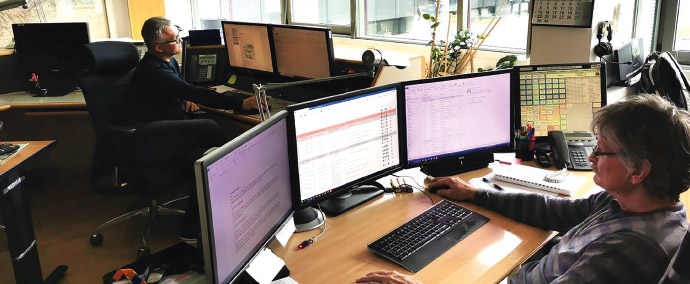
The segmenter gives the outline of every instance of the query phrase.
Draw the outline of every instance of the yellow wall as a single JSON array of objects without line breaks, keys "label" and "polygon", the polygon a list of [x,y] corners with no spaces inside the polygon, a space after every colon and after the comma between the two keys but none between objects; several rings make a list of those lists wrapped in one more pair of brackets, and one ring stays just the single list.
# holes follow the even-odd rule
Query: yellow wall
[{"label": "yellow wall", "polygon": [[141,28],[144,22],[149,18],[154,16],[158,16],[165,17],[165,4],[164,0],[128,0],[129,16],[131,31],[132,38],[135,40],[143,40],[141,33]]}]

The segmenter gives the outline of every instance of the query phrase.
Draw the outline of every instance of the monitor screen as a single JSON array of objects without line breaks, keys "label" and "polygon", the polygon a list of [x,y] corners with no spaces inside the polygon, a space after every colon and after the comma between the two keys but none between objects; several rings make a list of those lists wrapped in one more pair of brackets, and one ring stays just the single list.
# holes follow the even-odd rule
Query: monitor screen
[{"label": "monitor screen", "polygon": [[272,30],[273,38],[277,63],[277,70],[280,75],[290,77],[317,78],[331,77],[331,67],[334,61],[331,29],[327,28],[292,26],[283,25],[279,26],[273,25]]},{"label": "monitor screen", "polygon": [[527,125],[533,126],[537,137],[547,136],[548,131],[589,131],[590,124],[594,113],[606,103],[606,89],[605,68],[603,63],[588,63],[584,64],[575,64],[524,66],[515,67],[519,73],[519,110],[515,110],[519,116],[519,123],[516,127]]},{"label": "monitor screen", "polygon": [[398,129],[397,87],[393,85],[379,87],[361,90],[288,107],[292,121],[290,134],[291,150],[295,157],[291,159],[293,172],[293,200],[297,202],[296,206],[302,208],[347,190],[369,180],[391,172],[400,168]]},{"label": "monitor screen", "polygon": [[61,70],[74,68],[78,55],[83,54],[82,46],[90,42],[88,24],[84,22],[76,22],[74,23],[34,23],[12,24],[12,28],[15,41],[15,50],[17,58],[23,68],[30,69],[34,72],[46,70]]},{"label": "monitor screen", "polygon": [[269,25],[264,24],[222,21],[224,39],[228,53],[229,63],[231,67],[274,73],[273,58],[270,41]]},{"label": "monitor screen", "polygon": [[197,161],[195,165],[204,254],[207,275],[210,283],[229,283],[239,275],[258,251],[268,243],[278,229],[292,213],[292,205],[288,156],[286,112],[283,111]]},{"label": "monitor screen", "polygon": [[[468,155],[511,147],[513,125],[511,109],[511,70],[494,71],[451,76],[406,82],[402,86],[404,105],[404,116],[406,144],[406,168],[442,162],[446,159],[456,161],[460,159],[469,161]],[[453,167],[462,165],[448,165]]]}]

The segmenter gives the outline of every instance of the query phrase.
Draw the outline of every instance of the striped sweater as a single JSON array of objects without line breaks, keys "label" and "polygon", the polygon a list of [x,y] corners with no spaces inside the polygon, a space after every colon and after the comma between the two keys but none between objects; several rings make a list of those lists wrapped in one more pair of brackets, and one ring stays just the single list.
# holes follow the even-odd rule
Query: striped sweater
[{"label": "striped sweater", "polygon": [[633,213],[623,211],[617,201],[609,193],[601,192],[582,199],[558,198],[538,194],[516,193],[506,193],[479,189],[475,195],[474,202],[483,207],[497,212],[522,223],[542,229],[564,232],[561,242],[554,246],[549,253],[540,260],[523,264],[518,273],[513,276],[510,283],[658,283],[677,249],[687,229],[686,209],[680,202],[671,208],[644,213]]}]

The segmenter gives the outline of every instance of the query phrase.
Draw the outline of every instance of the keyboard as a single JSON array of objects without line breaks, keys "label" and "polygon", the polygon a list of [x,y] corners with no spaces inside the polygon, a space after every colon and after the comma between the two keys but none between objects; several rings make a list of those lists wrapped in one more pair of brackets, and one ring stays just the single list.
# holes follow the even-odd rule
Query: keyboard
[{"label": "keyboard", "polygon": [[368,245],[367,246],[372,252],[400,265],[414,274],[446,251],[487,222],[489,219],[477,213],[446,200],[442,200],[434,206]]},{"label": "keyboard", "polygon": [[0,143],[0,155],[8,153],[11,153],[19,149],[19,145],[7,143]]}]

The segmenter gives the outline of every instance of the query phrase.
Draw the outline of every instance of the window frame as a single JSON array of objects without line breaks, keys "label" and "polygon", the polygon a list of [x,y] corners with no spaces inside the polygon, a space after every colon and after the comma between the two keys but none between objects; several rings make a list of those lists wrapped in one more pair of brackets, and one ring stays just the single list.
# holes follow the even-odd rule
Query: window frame
[{"label": "window frame", "polygon": [[655,50],[668,51],[672,53],[680,63],[686,65],[690,64],[690,51],[681,52],[674,49],[674,45],[676,33],[678,18],[680,0],[666,0],[661,2],[660,13],[658,13],[656,44]]}]

